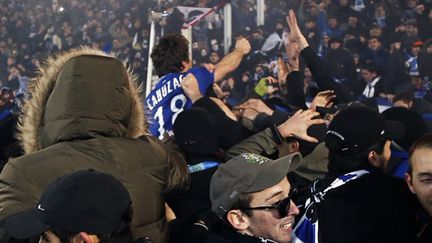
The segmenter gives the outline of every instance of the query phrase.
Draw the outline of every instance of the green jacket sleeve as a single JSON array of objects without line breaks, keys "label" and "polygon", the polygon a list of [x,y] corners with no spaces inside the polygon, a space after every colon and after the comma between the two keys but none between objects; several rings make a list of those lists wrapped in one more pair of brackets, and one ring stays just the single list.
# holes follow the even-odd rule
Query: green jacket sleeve
[{"label": "green jacket sleeve", "polygon": [[277,151],[277,145],[281,143],[278,140],[282,138],[275,138],[274,131],[272,131],[272,128],[267,128],[262,131],[255,134],[230,148],[227,152],[225,156],[226,161],[243,153],[265,154],[268,155],[273,153]]}]

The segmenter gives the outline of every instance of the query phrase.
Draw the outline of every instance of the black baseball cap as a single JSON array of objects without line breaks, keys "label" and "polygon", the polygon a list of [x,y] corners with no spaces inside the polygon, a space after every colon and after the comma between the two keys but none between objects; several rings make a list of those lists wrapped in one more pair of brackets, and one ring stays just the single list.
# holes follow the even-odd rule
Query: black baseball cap
[{"label": "black baseball cap", "polygon": [[384,111],[382,114],[387,120],[398,121],[404,124],[406,128],[405,136],[399,139],[396,139],[395,142],[400,146],[407,151],[409,151],[410,147],[418,139],[425,134],[429,132],[429,131],[425,122],[421,115],[414,111],[410,109],[403,107],[393,107]]},{"label": "black baseball cap", "polygon": [[244,153],[226,162],[218,167],[212,178],[210,185],[210,197],[212,205],[212,210],[216,213],[219,218],[223,219],[228,211],[231,210],[241,194],[248,193],[258,192],[271,187],[278,183],[287,176],[287,173],[292,171],[299,167],[301,163],[301,154],[295,153],[288,155],[276,160],[272,160],[263,156],[249,153]]},{"label": "black baseball cap", "polygon": [[42,195],[38,204],[35,208],[23,212],[7,218],[4,226],[7,233],[12,237],[18,239],[27,239],[41,234],[49,229],[54,229],[69,232],[86,232],[90,234],[99,234],[116,232],[127,227],[131,220],[131,209],[130,211],[131,200],[128,192],[120,182],[108,174],[97,172],[93,170],[85,170],[66,175],[59,178],[50,183]]},{"label": "black baseball cap", "polygon": [[212,114],[205,109],[195,107],[184,111],[179,114],[174,123],[173,126],[175,142],[189,155],[212,155],[218,151],[218,136],[216,123]]},{"label": "black baseball cap", "polygon": [[361,152],[366,150],[375,144],[381,141],[399,139],[403,137],[405,133],[405,127],[402,123],[394,121],[387,121],[381,114],[374,110],[366,107],[358,106],[354,106],[346,109],[337,114],[330,124],[326,133],[327,133],[325,141],[327,147],[330,151],[351,152]]}]

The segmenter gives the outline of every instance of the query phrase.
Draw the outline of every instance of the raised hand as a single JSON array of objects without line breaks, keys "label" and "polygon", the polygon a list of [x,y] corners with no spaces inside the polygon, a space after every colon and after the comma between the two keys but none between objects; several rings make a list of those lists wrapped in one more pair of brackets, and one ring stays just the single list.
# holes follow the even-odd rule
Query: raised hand
[{"label": "raised hand", "polygon": [[291,37],[289,35],[285,41],[285,48],[286,52],[289,62],[289,67],[291,70],[292,71],[299,71],[299,62],[300,50],[299,45],[297,41],[293,41]]},{"label": "raised hand", "polygon": [[258,99],[249,99],[249,100],[238,107],[240,109],[244,110],[249,109],[254,110],[258,113],[264,113],[270,116],[273,114],[273,110],[266,105],[262,100]]},{"label": "raised hand", "polygon": [[293,10],[289,10],[289,13],[287,17],[287,22],[289,26],[290,30],[290,34],[289,37],[292,42],[297,42],[301,50],[309,46],[306,39],[301,32],[299,27],[297,21],[295,14]]},{"label": "raised hand", "polygon": [[331,107],[333,104],[332,100],[335,98],[336,98],[336,96],[333,90],[326,90],[328,91],[323,91],[318,93],[313,100],[310,107],[311,110],[316,111],[316,107]]},{"label": "raised hand", "polygon": [[313,119],[320,114],[311,110],[299,110],[291,117],[283,123],[277,127],[279,131],[283,137],[295,137],[302,140],[314,143],[318,143],[318,139],[310,136],[307,134],[307,130],[310,126],[320,124],[324,124],[326,121],[323,119]]},{"label": "raised hand", "polygon": [[235,49],[241,51],[244,55],[249,53],[251,49],[251,47],[249,42],[246,38],[242,38],[236,41]]}]

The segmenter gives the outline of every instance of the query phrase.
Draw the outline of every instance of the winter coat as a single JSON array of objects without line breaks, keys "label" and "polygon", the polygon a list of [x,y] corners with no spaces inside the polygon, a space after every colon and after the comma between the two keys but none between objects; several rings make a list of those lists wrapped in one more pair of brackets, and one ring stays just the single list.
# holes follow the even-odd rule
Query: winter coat
[{"label": "winter coat", "polygon": [[28,100],[21,118],[20,137],[26,155],[8,162],[0,175],[0,219],[31,208],[35,207],[47,184],[64,174],[91,168],[102,172],[111,174],[127,188],[132,199],[133,217],[131,228],[135,238],[150,237],[153,242],[165,242],[165,221],[164,194],[168,174],[167,163],[170,155],[148,133],[145,122],[144,112],[135,77],[119,60],[101,51],[87,48],[80,48],[49,59],[30,88],[32,99]]}]

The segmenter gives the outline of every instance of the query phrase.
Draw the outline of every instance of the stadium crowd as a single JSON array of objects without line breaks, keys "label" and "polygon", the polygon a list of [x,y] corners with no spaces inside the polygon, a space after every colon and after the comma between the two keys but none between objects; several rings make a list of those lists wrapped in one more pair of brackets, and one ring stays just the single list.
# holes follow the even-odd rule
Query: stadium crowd
[{"label": "stadium crowd", "polygon": [[[258,26],[256,20],[256,0],[232,0],[233,44],[224,54],[223,7],[192,27],[192,60],[189,56],[189,43],[180,33],[181,27],[199,16],[193,11],[186,13],[180,6],[211,8],[223,2],[219,0],[123,0],[80,0],[22,1],[0,1],[0,157],[2,170],[0,176],[0,242],[293,242],[300,243],[369,242],[432,242],[432,164],[429,158],[432,151],[432,4],[429,0],[378,1],[366,0],[335,0],[265,1],[265,25]],[[149,51],[150,10],[165,12],[157,22],[157,38],[155,47]],[[158,79],[147,97],[142,97],[149,55]]]}]

